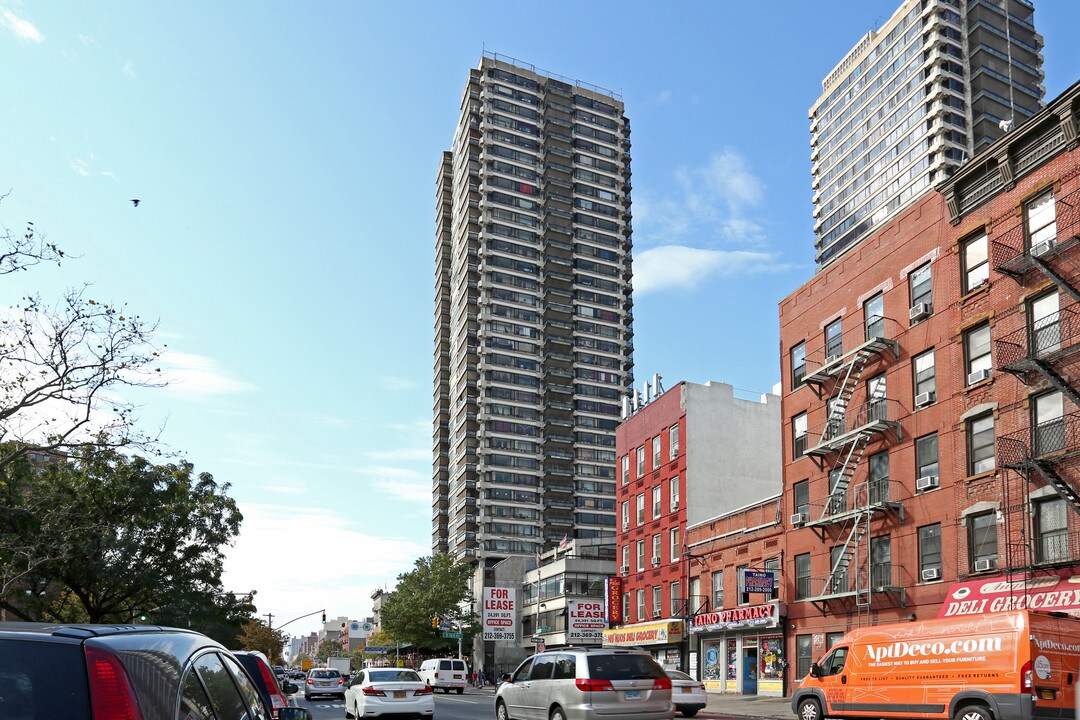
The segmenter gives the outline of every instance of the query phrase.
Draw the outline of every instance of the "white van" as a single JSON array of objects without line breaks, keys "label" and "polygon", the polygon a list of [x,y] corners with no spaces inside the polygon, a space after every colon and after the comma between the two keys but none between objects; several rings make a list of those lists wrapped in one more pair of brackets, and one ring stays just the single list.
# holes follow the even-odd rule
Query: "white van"
[{"label": "white van", "polygon": [[463,660],[451,658],[442,658],[425,660],[420,667],[419,674],[422,680],[433,689],[441,689],[445,693],[449,693],[451,689],[456,689],[458,694],[463,694],[464,689],[469,682],[469,669],[467,663]]}]

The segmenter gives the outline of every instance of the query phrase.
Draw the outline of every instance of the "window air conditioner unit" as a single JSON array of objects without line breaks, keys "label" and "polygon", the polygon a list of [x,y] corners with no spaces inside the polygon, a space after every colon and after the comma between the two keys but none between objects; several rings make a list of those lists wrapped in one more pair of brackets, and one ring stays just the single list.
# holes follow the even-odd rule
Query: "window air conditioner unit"
[{"label": "window air conditioner unit", "polygon": [[914,322],[920,320],[929,316],[932,311],[930,303],[917,303],[909,309],[909,321]]},{"label": "window air conditioner unit", "polygon": [[938,580],[941,576],[941,570],[938,568],[926,568],[921,571],[921,580],[924,581]]},{"label": "window air conditioner unit", "polygon": [[935,475],[919,477],[916,482],[916,486],[917,492],[922,492],[937,488],[939,487],[939,477]]},{"label": "window air conditioner unit", "polygon": [[623,531],[627,531],[629,528],[629,524],[628,522],[624,522],[622,525],[622,529]]},{"label": "window air conditioner unit", "polygon": [[795,513],[790,516],[790,521],[793,526],[798,526],[804,524],[806,521],[806,513]]},{"label": "window air conditioner unit", "polygon": [[660,610],[654,610],[653,617],[655,618],[659,618],[663,615],[662,614]]},{"label": "window air conditioner unit", "polygon": [[923,407],[933,403],[936,399],[936,391],[929,391],[927,392],[920,393],[915,396],[915,403],[916,407]]},{"label": "window air conditioner unit", "polygon": [[670,503],[670,509],[671,511],[675,511],[679,509],[679,501],[676,499]]},{"label": "window air conditioner unit", "polygon": [[995,569],[996,567],[996,560],[991,558],[986,558],[984,559],[977,559],[974,564],[974,572],[983,572]]},{"label": "window air conditioner unit", "polygon": [[1055,239],[1050,239],[1045,241],[1032,245],[1030,249],[1030,256],[1037,257],[1044,255],[1055,247]]},{"label": "window air conditioner unit", "polygon": [[841,356],[839,355],[828,355],[825,360],[825,365],[829,365],[839,360]]},{"label": "window air conditioner unit", "polygon": [[658,567],[661,563],[661,557],[659,556],[652,556],[652,564],[654,567]]},{"label": "window air conditioner unit", "polygon": [[624,565],[620,567],[620,572],[622,576],[627,576],[629,573],[629,567],[628,565]]},{"label": "window air conditioner unit", "polygon": [[972,385],[982,381],[990,377],[991,373],[991,369],[986,368],[969,373],[967,376],[967,385]]}]

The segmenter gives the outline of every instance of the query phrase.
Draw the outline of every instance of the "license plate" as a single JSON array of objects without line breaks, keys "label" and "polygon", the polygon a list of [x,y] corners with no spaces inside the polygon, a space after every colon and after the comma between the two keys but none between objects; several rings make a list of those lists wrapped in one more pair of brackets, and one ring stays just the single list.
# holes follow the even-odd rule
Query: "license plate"
[{"label": "license plate", "polygon": [[688,687],[684,687],[680,690],[684,693],[690,693],[692,692],[692,688]]},{"label": "license plate", "polygon": [[406,692],[404,691],[398,690],[400,691],[394,691],[393,694],[394,698],[405,698],[406,696]]},{"label": "license plate", "polygon": [[1038,689],[1038,697],[1042,699],[1049,700],[1053,700],[1055,697],[1055,693],[1053,689]]},{"label": "license plate", "polygon": [[636,700],[640,699],[641,695],[641,691],[633,690],[635,691],[626,691],[624,696],[626,700]]},{"label": "license plate", "polygon": [[455,674],[454,677],[454,679],[461,679],[462,677],[463,676],[459,674]]}]

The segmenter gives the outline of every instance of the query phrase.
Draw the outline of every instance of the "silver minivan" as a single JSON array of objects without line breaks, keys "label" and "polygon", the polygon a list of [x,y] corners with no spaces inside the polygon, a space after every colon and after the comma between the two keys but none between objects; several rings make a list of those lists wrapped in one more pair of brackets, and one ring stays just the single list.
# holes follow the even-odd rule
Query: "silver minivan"
[{"label": "silver minivan", "polygon": [[504,678],[496,693],[495,708],[497,720],[598,720],[615,718],[634,720],[671,720],[675,712],[672,700],[672,683],[658,663],[646,651],[608,648],[566,648],[537,654],[527,659],[510,675]]}]

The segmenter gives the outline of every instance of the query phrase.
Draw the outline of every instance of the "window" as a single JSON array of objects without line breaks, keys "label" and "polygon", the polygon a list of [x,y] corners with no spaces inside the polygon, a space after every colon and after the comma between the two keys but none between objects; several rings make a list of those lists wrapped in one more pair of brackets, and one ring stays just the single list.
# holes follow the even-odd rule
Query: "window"
[{"label": "window", "polygon": [[869,456],[868,489],[869,501],[872,505],[888,502],[890,498],[890,467],[888,450]]},{"label": "window", "polygon": [[916,468],[916,478],[922,478],[939,475],[938,456],[938,435],[934,433],[916,439],[915,444]]},{"label": "window", "polygon": [[795,595],[796,599],[805,599],[811,597],[810,576],[811,567],[810,560],[810,553],[797,555],[795,558]]},{"label": "window", "polygon": [[838,647],[821,661],[820,665],[823,675],[828,676],[838,675],[842,672],[846,663],[846,659],[848,652],[847,647]]},{"label": "window", "polygon": [[643,477],[645,470],[645,450],[644,446],[639,446],[636,451],[637,469],[637,477]]},{"label": "window", "polygon": [[658,616],[662,614],[661,602],[662,594],[662,586],[656,584],[652,589],[652,603],[654,614],[654,616]]},{"label": "window", "polygon": [[914,389],[915,399],[914,406],[918,408],[933,403],[936,399],[936,382],[935,355],[933,349],[913,357]]},{"label": "window", "polygon": [[1036,546],[1035,551],[1037,563],[1049,563],[1070,560],[1068,540],[1067,508],[1064,498],[1057,497],[1038,501],[1034,504],[1035,526],[1034,531]]},{"label": "window", "polygon": [[793,484],[793,513],[802,514],[805,521],[809,516],[809,480],[799,481]]},{"label": "window", "polygon": [[831,548],[829,561],[830,573],[830,581],[827,587],[826,594],[838,594],[848,592],[850,588],[848,580],[848,567],[841,562],[847,550],[846,546],[840,545]]},{"label": "window", "polygon": [[624,455],[621,459],[621,469],[622,485],[627,485],[629,481],[629,455]]},{"label": "window", "polygon": [[629,501],[623,501],[621,506],[622,510],[622,527],[624,530],[629,528]]},{"label": "window", "polygon": [[780,557],[766,559],[763,568],[773,573],[774,580],[773,589],[767,599],[771,600],[775,600],[779,598],[780,572]]},{"label": "window", "polygon": [[670,530],[670,561],[673,563],[677,562],[679,558],[680,548],[680,529],[677,527]]},{"label": "window", "polygon": [[998,555],[997,538],[996,511],[991,511],[970,516],[969,521],[969,549],[970,571],[979,572],[996,568]]},{"label": "window", "polygon": [[1052,188],[1035,197],[1026,204],[1024,211],[1028,237],[1028,246],[1032,251],[1032,255],[1041,255],[1051,248],[1057,239],[1055,201]]},{"label": "window", "polygon": [[630,565],[629,558],[629,545],[624,545],[622,549],[622,567],[629,569]]},{"label": "window", "polygon": [[673,460],[679,456],[680,447],[679,427],[677,423],[669,428],[669,459]]},{"label": "window", "polygon": [[639,526],[644,523],[645,515],[644,509],[645,505],[645,499],[644,494],[638,494],[636,497],[636,525]]},{"label": "window", "polygon": [[679,477],[677,476],[669,479],[669,503],[671,511],[676,511],[679,507],[680,496]]},{"label": "window", "polygon": [[912,308],[920,304],[925,304],[928,308],[932,308],[932,282],[931,265],[928,263],[911,272],[909,276],[910,304]]},{"label": "window", "polygon": [[918,528],[918,542],[920,581],[940,580],[942,576],[941,547],[941,527],[939,523]]},{"label": "window", "polygon": [[796,635],[796,675],[801,678],[806,676],[810,671],[810,667],[813,661],[812,646],[813,635],[810,634]]},{"label": "window", "polygon": [[661,439],[659,435],[652,438],[652,468],[655,469],[659,468],[661,463]]},{"label": "window", "polygon": [[636,547],[637,571],[640,572],[645,569],[645,545],[644,540],[638,540],[636,543]]},{"label": "window", "polygon": [[712,594],[713,610],[718,611],[724,608],[723,575],[723,571],[717,571],[712,573],[711,577],[712,587]]},{"label": "window", "polygon": [[622,597],[622,617],[624,622],[628,622],[630,620],[629,616],[630,600],[630,592],[625,592]]},{"label": "window", "polygon": [[637,619],[640,621],[646,619],[645,596],[645,589],[637,589]]},{"label": "window", "polygon": [[662,498],[662,485],[657,485],[652,488],[652,518],[655,519],[659,518],[661,514]]},{"label": "window", "polygon": [[693,577],[690,581],[687,598],[688,607],[687,608],[687,614],[692,615],[697,613],[707,607],[707,602],[703,601],[701,593],[701,577]]},{"label": "window", "polygon": [[806,351],[805,342],[801,342],[793,347],[790,352],[791,357],[792,379],[792,389],[794,390],[802,381],[806,374]]},{"label": "window", "polygon": [[1028,303],[1029,335],[1029,354],[1034,357],[1040,357],[1060,349],[1062,333],[1059,296],[1056,292],[1051,292],[1033,299]]},{"label": "window", "polygon": [[995,471],[994,440],[994,419],[992,413],[968,420],[967,427],[968,457],[968,469],[969,475]]},{"label": "window", "polygon": [[750,593],[745,591],[745,573],[749,568],[747,565],[737,566],[737,572],[736,577],[738,581],[742,586],[739,598],[739,604],[744,605],[750,603]]},{"label": "window", "polygon": [[1055,391],[1034,397],[1032,403],[1032,416],[1033,443],[1036,457],[1040,457],[1065,450],[1065,426],[1063,412],[1063,400],[1061,392]]},{"label": "window", "polygon": [[659,563],[661,556],[661,535],[659,533],[652,535],[652,555],[654,563]]},{"label": "window", "polygon": [[793,437],[794,459],[798,459],[804,455],[807,447],[808,431],[808,423],[807,414],[803,412],[793,418],[792,427]]},{"label": "window", "polygon": [[841,318],[825,326],[825,339],[826,361],[840,357],[843,353],[842,324]]},{"label": "window", "polygon": [[989,277],[988,248],[987,238],[985,234],[980,234],[965,241],[961,246],[961,252],[963,272],[962,281],[962,289],[965,294],[979,287],[988,281]]},{"label": "window", "polygon": [[967,380],[966,384],[970,385],[989,377],[992,368],[991,355],[991,339],[989,323],[985,323],[964,332],[965,366]]},{"label": "window", "polygon": [[888,419],[887,388],[886,374],[880,374],[868,380],[866,385],[867,411],[865,422],[874,422]]},{"label": "window", "polygon": [[870,549],[871,571],[871,582],[873,588],[886,587],[894,587],[898,584],[893,582],[892,575],[891,552],[891,536],[882,536],[871,539]]},{"label": "window", "polygon": [[681,614],[681,608],[680,583],[677,581],[672,581],[669,586],[669,613],[671,617],[675,617]]},{"label": "window", "polygon": [[884,297],[882,292],[864,302],[863,307],[864,314],[865,338],[867,340],[885,337]]}]

